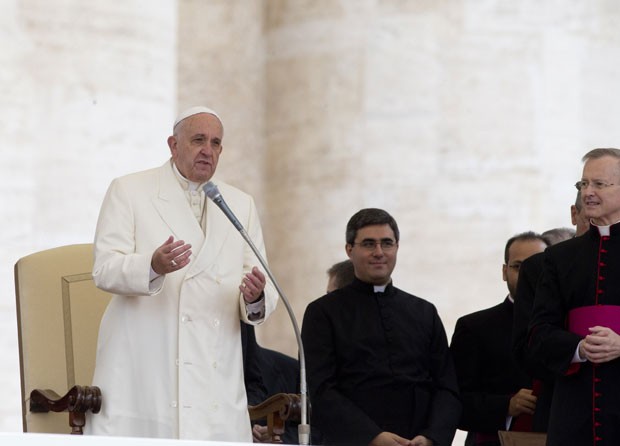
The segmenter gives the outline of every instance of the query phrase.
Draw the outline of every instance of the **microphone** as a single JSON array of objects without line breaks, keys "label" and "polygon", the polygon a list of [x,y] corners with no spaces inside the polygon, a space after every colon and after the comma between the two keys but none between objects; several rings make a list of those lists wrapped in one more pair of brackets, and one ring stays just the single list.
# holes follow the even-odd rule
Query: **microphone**
[{"label": "microphone", "polygon": [[224,200],[216,185],[209,181],[202,187],[205,193],[223,212],[235,227],[239,231],[245,231],[242,225],[228,206]]},{"label": "microphone", "polygon": [[297,321],[291,306],[288,300],[275,279],[262,255],[256,247],[244,228],[224,200],[216,185],[209,181],[202,187],[205,193],[222,211],[240,233],[252,250],[265,270],[268,276],[271,280],[285,306],[292,323],[299,351],[301,410],[301,421],[298,427],[298,436],[300,445],[308,445],[310,438],[310,427],[307,421],[307,387],[305,357],[301,336]]}]

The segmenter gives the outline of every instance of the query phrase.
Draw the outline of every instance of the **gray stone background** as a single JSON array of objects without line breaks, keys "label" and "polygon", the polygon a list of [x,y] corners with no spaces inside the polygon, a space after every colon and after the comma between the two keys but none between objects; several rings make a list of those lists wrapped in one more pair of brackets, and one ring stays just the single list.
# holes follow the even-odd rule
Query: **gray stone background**
[{"label": "gray stone background", "polygon": [[[344,258],[344,227],[349,217],[362,207],[382,207],[394,215],[403,233],[394,283],[436,304],[450,337],[458,316],[498,303],[507,294],[501,271],[504,242],[515,233],[570,225],[569,207],[577,193],[571,185],[581,176],[581,156],[591,148],[619,146],[620,2],[599,0],[211,0],[0,0],[0,129],[2,161],[0,165],[0,247],[0,345],[1,431],[21,431],[19,373],[12,265],[22,256],[54,246],[92,241],[99,206],[111,178],[162,164],[169,156],[165,141],[177,110],[201,103],[217,109],[225,121],[225,147],[218,170],[219,177],[253,194],[262,219],[270,263],[300,322],[306,304],[324,293],[327,267]],[[297,351],[284,305],[258,332],[261,344],[296,356]]]}]

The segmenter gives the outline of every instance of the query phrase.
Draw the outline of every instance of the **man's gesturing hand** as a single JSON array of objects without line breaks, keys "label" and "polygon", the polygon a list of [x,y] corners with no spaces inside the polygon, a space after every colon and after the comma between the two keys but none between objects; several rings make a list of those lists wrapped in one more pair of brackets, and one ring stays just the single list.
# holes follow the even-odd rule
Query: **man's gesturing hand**
[{"label": "man's gesturing hand", "polygon": [[190,262],[191,250],[191,245],[187,244],[182,240],[174,241],[174,237],[170,236],[161,246],[157,248],[153,254],[151,261],[151,266],[156,273],[161,275],[176,271],[184,267]]}]

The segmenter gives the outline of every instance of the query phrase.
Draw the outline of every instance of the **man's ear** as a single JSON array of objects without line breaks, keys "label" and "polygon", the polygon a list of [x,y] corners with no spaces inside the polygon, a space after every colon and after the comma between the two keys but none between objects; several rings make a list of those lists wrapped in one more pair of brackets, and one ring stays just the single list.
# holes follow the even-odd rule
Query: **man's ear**
[{"label": "man's ear", "polygon": [[571,205],[570,209],[571,217],[571,221],[574,227],[575,226],[577,225],[577,217],[578,213],[577,209],[575,205]]},{"label": "man's ear", "polygon": [[503,264],[502,269],[502,275],[503,281],[507,281],[507,270],[508,266],[505,264]]},{"label": "man's ear", "polygon": [[173,136],[169,136],[167,140],[167,143],[170,149],[172,155],[176,155],[177,148],[176,147],[177,142],[175,137]]}]

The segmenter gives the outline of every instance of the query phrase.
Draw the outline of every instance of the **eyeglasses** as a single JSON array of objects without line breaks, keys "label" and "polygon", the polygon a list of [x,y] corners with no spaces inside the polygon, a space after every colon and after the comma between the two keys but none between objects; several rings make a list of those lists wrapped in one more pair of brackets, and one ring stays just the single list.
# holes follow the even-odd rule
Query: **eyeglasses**
[{"label": "eyeglasses", "polygon": [[396,248],[396,242],[391,239],[386,239],[378,240],[366,239],[361,242],[357,243],[352,243],[352,245],[358,245],[363,249],[369,251],[374,251],[377,245],[379,245],[383,251],[390,251]]},{"label": "eyeglasses", "polygon": [[587,180],[580,180],[575,183],[575,185],[576,189],[580,191],[587,188],[587,187],[592,186],[594,189],[599,190],[606,188],[610,186],[614,186],[616,184],[611,183],[607,183],[599,180],[595,180],[591,182]]}]

